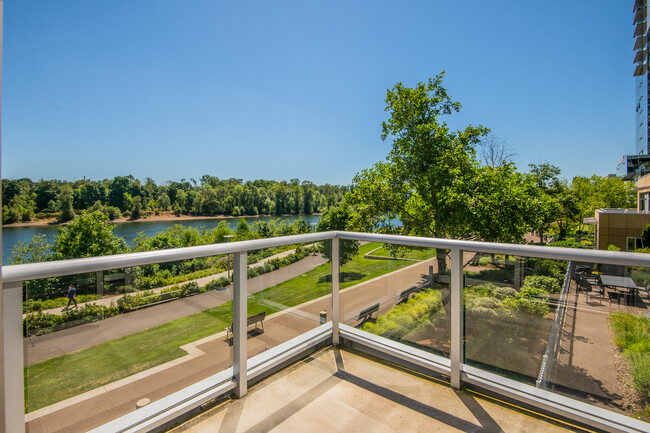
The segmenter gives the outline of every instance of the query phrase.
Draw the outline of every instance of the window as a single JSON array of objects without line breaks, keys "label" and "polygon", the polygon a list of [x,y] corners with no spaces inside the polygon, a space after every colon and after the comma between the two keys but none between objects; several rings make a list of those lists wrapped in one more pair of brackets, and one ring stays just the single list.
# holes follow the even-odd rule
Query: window
[{"label": "window", "polygon": [[635,249],[642,248],[641,238],[639,237],[627,237],[627,251],[634,251]]}]

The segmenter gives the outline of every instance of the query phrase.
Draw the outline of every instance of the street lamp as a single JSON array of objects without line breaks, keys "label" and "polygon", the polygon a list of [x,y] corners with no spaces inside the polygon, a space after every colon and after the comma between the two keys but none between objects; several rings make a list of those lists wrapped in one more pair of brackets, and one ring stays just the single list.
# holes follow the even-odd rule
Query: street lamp
[{"label": "street lamp", "polygon": [[[230,253],[228,253],[227,256],[227,272],[228,278],[230,281]],[[222,237],[226,239],[226,243],[229,243],[231,238],[235,237],[233,236],[235,235],[225,235]]]},{"label": "street lamp", "polygon": [[[316,250],[316,241],[314,241],[313,250],[313,256],[315,256],[317,255]],[[316,230],[316,225],[318,224],[313,222],[311,223],[312,227],[312,232],[315,232]]]}]

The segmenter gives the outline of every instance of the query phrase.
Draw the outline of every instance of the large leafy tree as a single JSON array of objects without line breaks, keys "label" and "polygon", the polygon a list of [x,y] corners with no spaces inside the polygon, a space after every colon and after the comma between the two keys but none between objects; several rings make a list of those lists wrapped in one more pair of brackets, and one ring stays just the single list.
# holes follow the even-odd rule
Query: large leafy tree
[{"label": "large leafy tree", "polygon": [[58,228],[58,234],[55,239],[53,250],[56,259],[66,259],[97,256],[114,254],[125,252],[127,247],[124,239],[113,234],[114,225],[110,224],[107,217],[101,211],[97,211],[90,213],[85,213],[78,216],[69,224]]},{"label": "large leafy tree", "polygon": [[[434,237],[465,237],[470,231],[470,214],[471,210],[470,185],[478,167],[475,155],[475,145],[489,132],[486,127],[469,125],[462,130],[452,131],[440,117],[460,111],[461,104],[452,100],[442,84],[443,72],[434,78],[410,88],[399,83],[387,92],[385,111],[389,112],[390,118],[382,124],[382,140],[393,139],[392,148],[385,161],[359,173],[354,179],[352,201],[357,211],[352,224],[356,228]],[[443,251],[438,251],[439,268],[444,270],[445,264]]]},{"label": "large leafy tree", "polygon": [[[538,207],[545,204],[545,197],[539,192],[535,177],[517,172],[515,166],[504,157],[498,163],[481,165],[476,156],[476,147],[489,131],[486,127],[469,125],[461,130],[452,131],[442,118],[460,110],[461,104],[452,100],[442,83],[443,73],[410,89],[399,83],[387,92],[386,110],[391,116],[382,125],[382,139],[393,139],[392,148],[386,159],[359,173],[354,179],[352,191],[348,198],[353,208],[348,228],[353,229],[443,238],[470,238],[506,242],[521,242],[525,232],[539,224]],[[439,273],[445,270],[445,251],[441,250],[437,252]]]}]

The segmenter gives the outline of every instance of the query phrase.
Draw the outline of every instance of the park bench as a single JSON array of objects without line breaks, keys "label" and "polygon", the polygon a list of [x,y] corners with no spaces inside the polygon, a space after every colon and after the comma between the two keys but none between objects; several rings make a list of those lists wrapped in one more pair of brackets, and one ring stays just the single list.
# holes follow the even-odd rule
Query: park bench
[{"label": "park bench", "polygon": [[406,289],[402,291],[401,291],[399,295],[393,297],[394,299],[398,299],[399,300],[398,304],[407,301],[409,297],[412,293],[416,293],[420,291],[422,289],[418,286],[413,286],[411,287]]},{"label": "park bench", "polygon": [[363,321],[359,324],[362,325],[367,321],[371,319],[372,314],[378,311],[380,303],[377,303],[373,305],[362,310],[355,316],[353,318],[358,321],[360,320]]},{"label": "park bench", "polygon": [[[263,332],[264,328],[263,322],[265,318],[266,313],[264,310],[263,312],[247,317],[247,328],[252,325],[255,325],[256,330],[258,322],[261,326]],[[229,335],[233,333],[232,332],[233,325],[231,322],[230,326],[226,327],[225,329],[227,333],[226,335],[226,339],[230,339]]]}]

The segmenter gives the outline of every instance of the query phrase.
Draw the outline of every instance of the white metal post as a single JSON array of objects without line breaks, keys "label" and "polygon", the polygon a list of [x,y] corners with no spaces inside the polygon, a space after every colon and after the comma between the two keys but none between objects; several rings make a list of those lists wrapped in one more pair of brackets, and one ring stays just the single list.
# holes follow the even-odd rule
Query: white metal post
[{"label": "white metal post", "polygon": [[332,238],[332,315],[332,345],[339,345],[339,323],[340,317],[339,294],[339,275],[340,271],[339,258],[339,238]]},{"label": "white metal post", "polygon": [[[8,385],[5,368],[7,364],[6,358],[7,352],[7,340],[4,335],[7,328],[7,317],[4,313],[4,307],[9,301],[2,292],[2,276],[0,271],[0,392],[0,426],[6,431],[10,431],[9,427],[17,427],[11,416],[12,423],[7,416],[7,403],[11,398],[8,399]],[[0,84],[1,82],[1,69],[3,24],[3,0],[0,0]],[[23,400],[22,385],[20,386],[20,399]],[[0,263],[2,262],[2,250],[0,247]],[[21,339],[20,353],[22,357],[22,337]],[[2,245],[2,238],[0,229],[0,246]],[[20,414],[24,414],[24,408],[21,408]],[[24,421],[22,422],[23,427],[17,431],[24,430]],[[22,379],[22,365],[20,371]],[[0,209],[2,204],[0,197]],[[23,305],[21,303],[16,305]]]},{"label": "white metal post", "polygon": [[464,332],[463,327],[463,290],[464,288],[462,250],[455,248],[451,250],[450,302],[450,329],[451,351],[450,355],[451,367],[451,386],[459,390],[461,386],[461,375],[463,359],[463,336]]},{"label": "white metal post", "polygon": [[236,397],[243,397],[247,392],[247,252],[234,253],[233,280],[233,370],[235,380],[237,384],[235,390]]},{"label": "white metal post", "polygon": [[23,373],[24,363],[23,358],[22,281],[3,284],[2,295],[2,316],[3,370],[4,387],[3,391],[4,407],[4,432],[25,432],[24,399],[24,384]]}]

